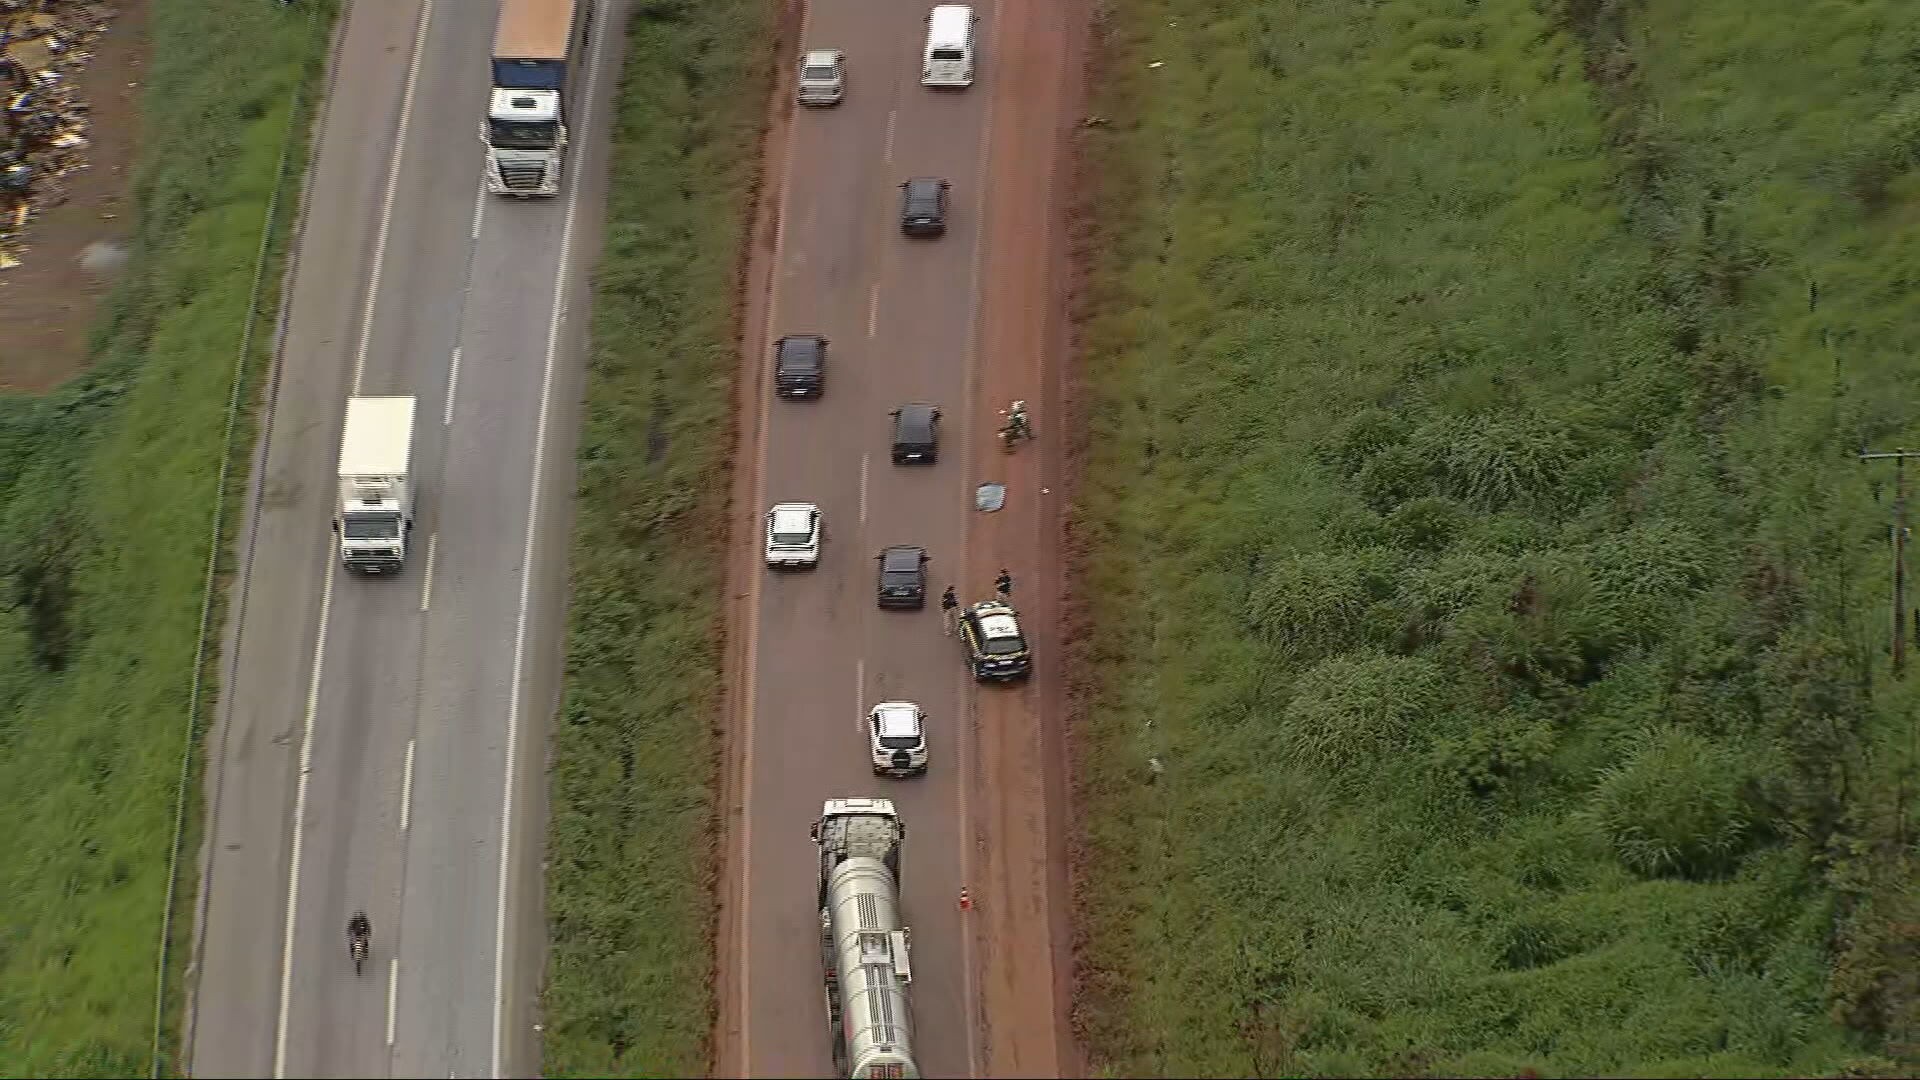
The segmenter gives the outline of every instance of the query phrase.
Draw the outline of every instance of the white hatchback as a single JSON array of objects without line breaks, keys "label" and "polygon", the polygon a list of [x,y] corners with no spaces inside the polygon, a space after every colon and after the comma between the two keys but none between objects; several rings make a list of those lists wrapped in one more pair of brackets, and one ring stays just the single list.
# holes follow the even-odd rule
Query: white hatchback
[{"label": "white hatchback", "polygon": [[925,714],[916,703],[905,701],[891,701],[878,704],[869,713],[868,722],[873,772],[877,775],[905,776],[923,774],[928,767],[928,749],[925,733]]},{"label": "white hatchback", "polygon": [[818,565],[823,531],[821,511],[816,504],[795,502],[775,504],[766,515],[766,536],[765,559],[770,568],[813,568]]}]

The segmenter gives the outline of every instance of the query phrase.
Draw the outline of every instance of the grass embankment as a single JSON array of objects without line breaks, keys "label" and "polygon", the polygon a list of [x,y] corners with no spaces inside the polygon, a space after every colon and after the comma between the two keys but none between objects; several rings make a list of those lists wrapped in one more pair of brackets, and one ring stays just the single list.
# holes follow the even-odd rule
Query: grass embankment
[{"label": "grass embankment", "polygon": [[749,221],[769,75],[774,7],[763,0],[676,0],[643,5],[630,22],[615,122],[606,246],[596,275],[589,379],[572,552],[566,697],[554,732],[547,890],[552,952],[545,996],[545,1076],[699,1076],[706,1072],[713,1005],[712,886],[718,856],[712,785],[717,776],[716,714],[721,661],[716,638],[722,589],[732,380],[736,366],[736,279]]},{"label": "grass embankment", "polygon": [[1082,515],[1093,623],[1081,774],[1088,844],[1080,1019],[1098,1060],[1118,1075],[1800,1075],[1890,1068],[1914,1054],[1916,909],[1908,860],[1914,694],[1886,671],[1891,467],[1858,464],[1856,450],[1918,444],[1920,98],[1913,92],[1920,6],[1885,2],[1436,0],[1245,2],[1134,0],[1114,7],[1092,150],[1096,180],[1092,456]]},{"label": "grass embankment", "polygon": [[[297,87],[309,102],[323,68],[333,5],[287,9],[261,0],[154,0],[135,196],[138,213],[132,261],[97,333],[94,369],[48,397],[0,399],[0,542],[6,578],[0,629],[0,816],[8,842],[0,848],[0,1070],[9,1075],[128,1076],[147,1073],[154,1016],[155,969],[208,553],[209,529],[221,461],[235,447],[241,459],[225,497],[243,484],[250,427],[243,422],[229,447],[225,418],[262,236]],[[306,146],[302,109],[287,166],[287,182],[246,371],[255,380],[269,359],[280,259]],[[185,844],[167,998],[169,1018],[177,1017],[186,943],[192,930],[194,833]]]}]

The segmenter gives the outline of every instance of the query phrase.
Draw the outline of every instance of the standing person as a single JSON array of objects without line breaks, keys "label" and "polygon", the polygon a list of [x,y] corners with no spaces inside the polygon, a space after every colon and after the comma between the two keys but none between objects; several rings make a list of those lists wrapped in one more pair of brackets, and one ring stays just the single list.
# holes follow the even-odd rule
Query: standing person
[{"label": "standing person", "polygon": [[953,633],[955,624],[955,614],[958,604],[954,587],[950,584],[945,590],[941,599],[941,605],[943,616],[943,633],[949,636]]},{"label": "standing person", "polygon": [[1012,578],[1008,570],[1004,566],[995,582],[996,591],[1002,600],[1010,599],[1012,587]]}]

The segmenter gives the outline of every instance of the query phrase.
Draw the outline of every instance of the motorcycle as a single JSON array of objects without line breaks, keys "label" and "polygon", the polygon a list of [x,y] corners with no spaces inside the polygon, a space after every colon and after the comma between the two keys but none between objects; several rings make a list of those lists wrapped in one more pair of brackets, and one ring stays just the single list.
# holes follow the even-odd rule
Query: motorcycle
[{"label": "motorcycle", "polygon": [[1012,453],[1017,442],[1034,438],[1033,430],[1027,415],[1024,400],[1015,400],[1009,409],[1000,411],[1005,420],[998,433],[1004,452]]}]

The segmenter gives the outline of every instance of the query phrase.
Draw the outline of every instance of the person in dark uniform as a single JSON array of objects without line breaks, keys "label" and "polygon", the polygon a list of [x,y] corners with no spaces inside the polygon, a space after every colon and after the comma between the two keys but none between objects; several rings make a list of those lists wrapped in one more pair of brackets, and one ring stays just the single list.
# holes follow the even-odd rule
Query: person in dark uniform
[{"label": "person in dark uniform", "polygon": [[996,591],[1002,600],[1010,599],[1012,586],[1012,577],[1007,569],[1003,568],[995,582]]},{"label": "person in dark uniform", "polygon": [[943,614],[943,632],[948,635],[953,634],[955,623],[955,612],[958,606],[957,597],[953,585],[948,585],[945,590],[941,599],[941,606]]}]

